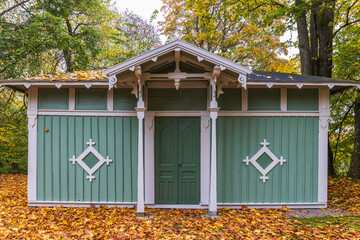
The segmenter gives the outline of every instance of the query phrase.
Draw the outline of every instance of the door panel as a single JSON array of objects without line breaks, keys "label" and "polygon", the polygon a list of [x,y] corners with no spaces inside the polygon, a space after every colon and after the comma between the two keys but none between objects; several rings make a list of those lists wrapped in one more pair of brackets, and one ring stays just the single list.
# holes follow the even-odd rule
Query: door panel
[{"label": "door panel", "polygon": [[198,204],[200,200],[200,170],[200,118],[190,118],[164,117],[156,118],[155,133],[155,194],[156,198],[155,200],[157,204]]},{"label": "door panel", "polygon": [[178,122],[176,118],[157,118],[156,121],[155,149],[156,163],[155,171],[156,181],[156,202],[159,203],[177,204],[178,167]]}]

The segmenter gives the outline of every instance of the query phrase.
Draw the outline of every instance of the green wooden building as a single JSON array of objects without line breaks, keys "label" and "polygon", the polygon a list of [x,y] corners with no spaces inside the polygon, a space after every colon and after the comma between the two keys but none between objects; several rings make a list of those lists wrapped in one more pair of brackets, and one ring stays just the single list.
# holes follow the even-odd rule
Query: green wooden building
[{"label": "green wooden building", "polygon": [[0,84],[29,94],[28,117],[29,140],[28,201],[29,206],[79,206],[102,205],[131,207],[136,206],[139,215],[144,214],[144,207],[169,208],[204,208],[214,215],[219,207],[239,208],[243,205],[250,207],[275,207],[322,208],[327,205],[327,160],[329,105],[329,95],[358,85],[353,82],[291,74],[254,71],[187,43],[177,40],[121,63],[103,71],[79,72],[61,75],[48,75],[26,79],[4,80]]}]

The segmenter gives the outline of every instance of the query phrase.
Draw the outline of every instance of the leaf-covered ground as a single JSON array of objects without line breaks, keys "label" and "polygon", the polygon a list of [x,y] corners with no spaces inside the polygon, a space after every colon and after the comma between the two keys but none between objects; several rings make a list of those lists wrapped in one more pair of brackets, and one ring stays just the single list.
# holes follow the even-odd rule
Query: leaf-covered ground
[{"label": "leaf-covered ground", "polygon": [[347,179],[330,179],[329,187],[330,207],[348,211],[354,216],[345,216],[301,219],[287,218],[288,209],[271,210],[267,209],[260,210],[250,209],[233,210],[225,209],[219,210],[220,219],[205,218],[201,217],[207,210],[170,210],[146,209],[147,213],[158,216],[145,220],[135,218],[135,209],[101,207],[97,208],[27,207],[26,175],[0,175],[0,239],[137,239],[141,238],[154,239],[162,238],[167,239],[301,239],[360,239],[360,219],[355,215],[360,213],[360,184],[351,182]]}]

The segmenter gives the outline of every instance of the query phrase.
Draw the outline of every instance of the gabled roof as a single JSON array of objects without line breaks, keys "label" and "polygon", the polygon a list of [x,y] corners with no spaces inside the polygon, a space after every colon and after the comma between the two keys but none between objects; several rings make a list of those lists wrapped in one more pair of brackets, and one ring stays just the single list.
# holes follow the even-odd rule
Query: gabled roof
[{"label": "gabled roof", "polygon": [[225,67],[227,69],[236,73],[247,75],[251,73],[251,70],[232,61],[215,54],[209,52],[201,48],[180,40],[176,40],[167,44],[166,44],[142,54],[132,58],[128,60],[113,66],[105,70],[105,73],[110,76],[120,73],[127,70],[132,67],[138,66],[149,61],[153,59],[161,56],[178,49],[192,55],[204,60],[212,63],[216,65]]}]

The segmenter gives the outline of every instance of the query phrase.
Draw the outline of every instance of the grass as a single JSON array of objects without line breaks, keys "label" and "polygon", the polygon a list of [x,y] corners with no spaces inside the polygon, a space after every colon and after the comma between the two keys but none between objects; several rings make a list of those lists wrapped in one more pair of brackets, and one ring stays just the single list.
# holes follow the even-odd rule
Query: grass
[{"label": "grass", "polygon": [[334,225],[345,226],[349,228],[352,228],[356,230],[360,231],[360,217],[358,216],[324,216],[326,217],[322,217],[302,218],[294,218],[293,220],[295,224],[300,225],[310,225],[313,227],[317,228],[321,228],[325,227],[329,225]]}]

